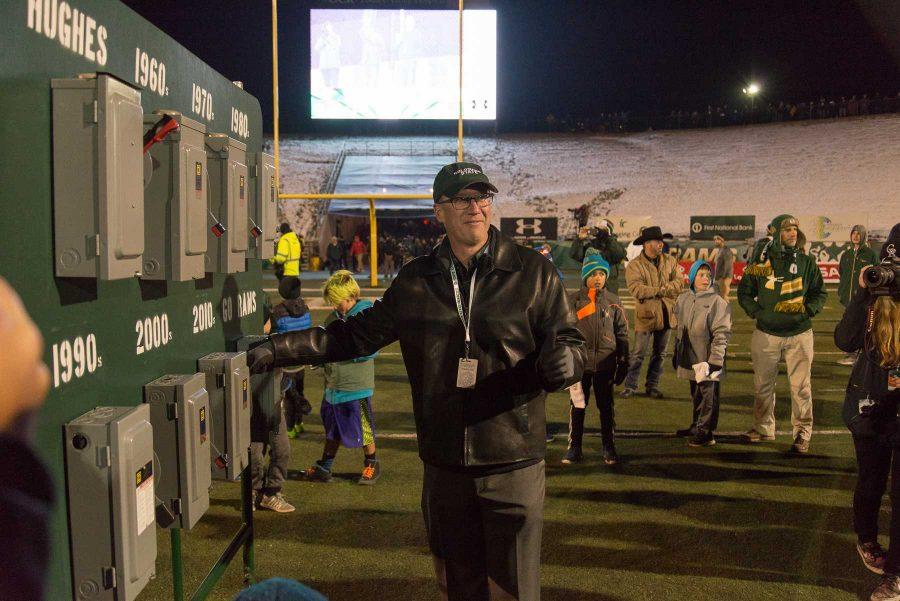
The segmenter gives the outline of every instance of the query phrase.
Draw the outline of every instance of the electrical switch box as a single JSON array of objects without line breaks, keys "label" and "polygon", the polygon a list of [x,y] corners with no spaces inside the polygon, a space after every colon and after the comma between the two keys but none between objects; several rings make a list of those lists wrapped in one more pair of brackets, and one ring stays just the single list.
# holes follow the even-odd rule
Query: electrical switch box
[{"label": "electrical switch box", "polygon": [[251,230],[250,245],[247,254],[248,258],[269,259],[275,255],[275,238],[277,223],[277,187],[274,156],[260,152],[255,154],[252,172],[255,176],[254,189],[250,211],[251,227],[258,230]]},{"label": "electrical switch box", "polygon": [[208,134],[206,140],[209,174],[209,193],[210,227],[207,235],[206,272],[235,273],[245,271],[245,259],[248,248],[249,226],[249,205],[250,189],[245,144],[224,134]]},{"label": "electrical switch box", "polygon": [[74,79],[53,79],[52,83],[54,252],[55,274],[60,277],[87,277],[111,280],[134,277],[141,272],[144,245],[143,144],[143,114],[140,91],[109,74],[91,74]]},{"label": "electrical switch box", "polygon": [[250,443],[250,422],[252,410],[252,401],[250,387],[250,376],[245,352],[215,352],[198,359],[198,370],[205,374],[212,418],[212,438],[213,444],[211,462],[212,478],[236,481],[249,463],[248,450]]},{"label": "electrical switch box", "polygon": [[152,170],[144,191],[145,199],[145,247],[143,255],[142,279],[184,281],[203,278],[205,274],[205,256],[207,249],[208,191],[207,156],[205,146],[206,126],[174,111],[158,111],[151,115],[145,115],[143,121],[144,132],[149,131],[167,116],[179,123],[179,127],[149,149]]},{"label": "electrical switch box", "polygon": [[[275,382],[280,369],[263,373],[252,374],[250,382],[253,409],[251,417],[251,439],[255,442],[267,442],[269,431],[278,431],[281,418],[281,410],[280,395],[276,394]],[[261,335],[246,335],[235,340],[236,350],[246,352],[267,341],[269,337]]]},{"label": "electrical switch box", "polygon": [[158,459],[159,473],[157,484],[157,495],[165,507],[163,511],[174,517],[174,521],[161,526],[187,529],[191,529],[209,508],[209,489],[211,485],[210,461],[212,420],[209,407],[209,399],[205,386],[205,376],[201,373],[163,376],[144,386],[144,401],[150,406],[150,416],[153,427],[154,447]]},{"label": "electrical switch box", "polygon": [[148,406],[140,405],[136,407],[98,407],[64,425],[66,478],[73,578],[73,598],[79,601],[130,601],[136,598],[154,575],[157,550],[154,491],[156,477],[154,461],[153,434]]}]

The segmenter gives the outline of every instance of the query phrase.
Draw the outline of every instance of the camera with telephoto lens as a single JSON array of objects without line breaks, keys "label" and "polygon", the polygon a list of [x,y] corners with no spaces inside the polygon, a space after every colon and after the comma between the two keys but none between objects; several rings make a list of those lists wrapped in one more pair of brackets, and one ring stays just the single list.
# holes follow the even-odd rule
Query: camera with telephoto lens
[{"label": "camera with telephoto lens", "polygon": [[895,298],[900,298],[900,258],[895,256],[886,258],[882,263],[869,268],[864,273],[863,278],[867,287],[873,296],[891,296]]},{"label": "camera with telephoto lens", "polygon": [[609,237],[609,232],[607,228],[594,226],[588,229],[588,238],[589,238],[598,242],[602,241]]}]

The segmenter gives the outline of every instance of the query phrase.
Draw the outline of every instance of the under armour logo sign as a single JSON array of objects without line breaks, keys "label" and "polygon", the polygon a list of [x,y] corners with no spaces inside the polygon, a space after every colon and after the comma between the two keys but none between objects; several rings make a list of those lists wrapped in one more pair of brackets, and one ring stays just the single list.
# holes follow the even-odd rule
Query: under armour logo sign
[{"label": "under armour logo sign", "polygon": [[538,235],[542,233],[541,225],[543,220],[537,219],[530,219],[520,218],[516,220],[516,233],[519,235],[524,235],[528,229],[534,235]]}]

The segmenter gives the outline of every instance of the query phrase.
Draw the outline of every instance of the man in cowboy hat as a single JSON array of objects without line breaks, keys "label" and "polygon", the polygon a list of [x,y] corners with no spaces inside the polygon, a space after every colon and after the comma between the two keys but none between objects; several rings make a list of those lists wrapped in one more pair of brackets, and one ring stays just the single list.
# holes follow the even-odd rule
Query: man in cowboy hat
[{"label": "man in cowboy hat", "polygon": [[820,271],[814,259],[804,253],[805,240],[797,219],[790,215],[781,215],[772,221],[773,239],[762,250],[750,275],[745,271],[738,289],[738,303],[757,324],[751,342],[751,357],[754,374],[755,399],[753,427],[743,435],[745,442],[775,441],[775,387],[779,363],[782,357],[786,363],[792,401],[791,414],[793,441],[791,453],[808,453],[813,421],[813,410],[811,386],[811,366],[813,358],[813,335],[811,318],[820,312],[827,296]]},{"label": "man in cowboy hat", "polygon": [[627,287],[635,299],[635,341],[629,364],[629,370],[621,397],[627,398],[633,395],[637,389],[641,367],[648,350],[652,345],[652,352],[646,379],[646,394],[654,398],[662,398],[663,394],[658,387],[664,364],[663,358],[671,329],[677,326],[674,311],[674,304],[684,285],[683,277],[674,256],[663,254],[663,234],[659,226],[648,226],[632,244],[644,247],[641,253],[627,264],[626,271]]}]

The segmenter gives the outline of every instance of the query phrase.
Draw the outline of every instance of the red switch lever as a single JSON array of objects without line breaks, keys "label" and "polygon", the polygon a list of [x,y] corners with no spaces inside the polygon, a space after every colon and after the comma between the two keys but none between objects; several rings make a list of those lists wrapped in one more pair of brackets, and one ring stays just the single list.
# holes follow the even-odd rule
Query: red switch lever
[{"label": "red switch lever", "polygon": [[149,149],[155,144],[161,141],[172,132],[179,128],[179,124],[174,118],[169,115],[165,115],[164,117],[145,133],[143,140],[143,153],[146,154]]}]

